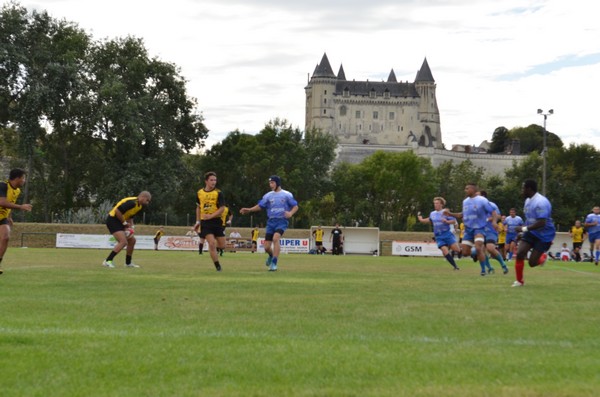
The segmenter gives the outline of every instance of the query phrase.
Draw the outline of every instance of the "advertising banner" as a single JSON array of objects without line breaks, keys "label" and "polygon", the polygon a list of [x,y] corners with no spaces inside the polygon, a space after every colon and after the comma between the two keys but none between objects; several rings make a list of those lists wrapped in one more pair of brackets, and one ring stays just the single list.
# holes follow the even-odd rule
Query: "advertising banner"
[{"label": "advertising banner", "polygon": [[[56,248],[83,248],[106,249],[112,249],[117,242],[112,235],[69,234],[59,233],[56,236]],[[198,250],[199,241],[199,237],[195,236],[164,236],[159,240],[158,250]],[[280,240],[281,248],[281,253],[309,253],[309,239],[287,239],[283,238]],[[153,236],[147,235],[135,235],[136,241],[135,249],[154,250],[154,245]],[[258,246],[257,252],[264,253],[264,238],[260,238],[257,242]],[[203,250],[209,250],[206,242]]]},{"label": "advertising banner", "polygon": [[434,242],[418,242],[396,241],[392,241],[392,255],[411,256],[442,256],[441,251],[437,248],[437,244]]}]

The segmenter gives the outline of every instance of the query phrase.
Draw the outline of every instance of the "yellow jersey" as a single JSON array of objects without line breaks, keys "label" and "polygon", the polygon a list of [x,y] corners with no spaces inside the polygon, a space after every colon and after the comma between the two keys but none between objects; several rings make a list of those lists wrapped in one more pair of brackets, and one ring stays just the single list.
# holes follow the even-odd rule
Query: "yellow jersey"
[{"label": "yellow jersey", "polygon": [[134,217],[139,211],[143,209],[143,207],[138,201],[138,197],[127,197],[118,202],[109,213],[109,216],[116,217],[116,212],[118,209],[121,213],[125,221]]},{"label": "yellow jersey", "polygon": [[[13,188],[10,184],[8,180],[4,182],[0,182],[0,197],[6,197],[7,201],[15,205],[21,191],[20,188]],[[10,217],[11,210],[10,208],[0,207],[0,220],[6,219]]]}]

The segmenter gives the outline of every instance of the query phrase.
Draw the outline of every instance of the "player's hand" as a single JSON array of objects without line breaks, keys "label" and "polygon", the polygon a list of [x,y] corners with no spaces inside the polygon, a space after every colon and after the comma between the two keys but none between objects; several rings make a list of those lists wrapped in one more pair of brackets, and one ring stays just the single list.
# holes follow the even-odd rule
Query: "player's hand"
[{"label": "player's hand", "polygon": [[32,205],[30,204],[22,204],[20,209],[26,211],[31,211],[32,209]]}]

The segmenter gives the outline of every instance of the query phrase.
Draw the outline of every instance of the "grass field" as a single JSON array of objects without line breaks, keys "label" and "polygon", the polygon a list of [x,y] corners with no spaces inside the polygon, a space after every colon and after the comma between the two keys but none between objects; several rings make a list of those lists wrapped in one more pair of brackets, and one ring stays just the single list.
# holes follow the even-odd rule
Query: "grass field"
[{"label": "grass field", "polygon": [[222,259],[224,272],[216,273],[208,257],[191,252],[138,251],[134,259],[142,268],[123,268],[123,254],[116,258],[117,268],[109,269],[99,266],[107,252],[92,250],[29,249],[10,248],[3,263],[4,274],[0,278],[0,396],[22,396],[528,396],[600,396],[600,270],[591,264],[551,263],[540,269],[526,269],[526,287],[510,288],[515,274],[480,277],[477,265],[469,260],[460,261],[462,270],[456,273],[442,260],[393,257],[283,255],[279,272],[267,273],[262,254],[226,254]]}]

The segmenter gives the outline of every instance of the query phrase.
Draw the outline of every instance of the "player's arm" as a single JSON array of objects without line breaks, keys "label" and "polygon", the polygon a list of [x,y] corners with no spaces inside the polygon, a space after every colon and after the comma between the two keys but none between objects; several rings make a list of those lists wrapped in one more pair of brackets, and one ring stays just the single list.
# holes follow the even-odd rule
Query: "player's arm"
[{"label": "player's arm", "polygon": [[244,215],[251,212],[256,212],[261,210],[262,208],[258,204],[254,206],[249,208],[241,208],[240,211],[241,214]]},{"label": "player's arm", "polygon": [[463,217],[463,213],[461,212],[455,212],[457,213],[452,212],[448,209],[444,209],[444,215],[449,216],[451,216],[455,218],[461,218]]},{"label": "player's arm", "polygon": [[285,217],[289,219],[290,218],[297,212],[299,208],[297,204],[290,209],[290,210],[285,212]]},{"label": "player's arm", "polygon": [[534,223],[529,226],[516,226],[517,232],[526,232],[531,230],[535,230],[544,227],[546,223],[546,219],[544,218],[539,218],[541,219],[537,219]]},{"label": "player's arm", "polygon": [[32,209],[32,205],[30,204],[18,204],[9,202],[6,197],[0,197],[0,207],[3,207],[9,209],[14,209],[18,210],[31,211]]},{"label": "player's arm", "polygon": [[417,218],[419,222],[424,223],[430,223],[430,219],[429,217],[425,218],[422,217],[421,212],[418,212],[417,214]]}]

